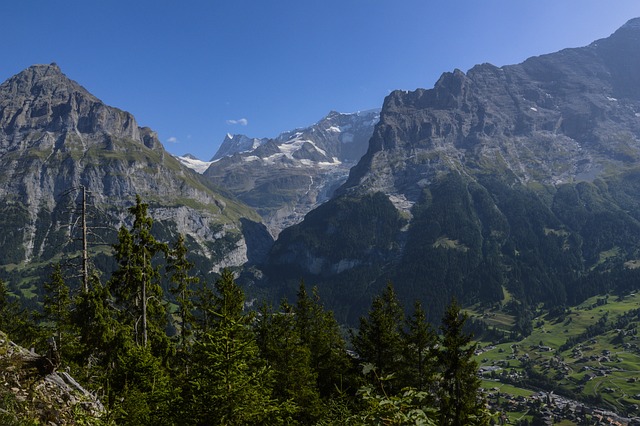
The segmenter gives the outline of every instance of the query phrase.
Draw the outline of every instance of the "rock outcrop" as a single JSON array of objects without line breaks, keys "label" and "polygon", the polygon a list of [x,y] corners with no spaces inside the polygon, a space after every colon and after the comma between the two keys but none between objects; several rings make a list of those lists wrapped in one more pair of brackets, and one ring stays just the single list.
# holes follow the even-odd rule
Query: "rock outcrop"
[{"label": "rock outcrop", "polygon": [[27,350],[11,342],[5,333],[0,332],[0,397],[3,402],[0,412],[0,422],[6,424],[45,424],[49,425],[84,424],[97,424],[104,411],[102,403],[93,395],[76,382],[68,373],[55,371],[50,359]]},{"label": "rock outcrop", "polygon": [[[280,233],[265,267],[277,291],[285,293],[300,276],[324,289],[335,310],[353,321],[368,306],[370,298],[389,278],[395,282],[398,293],[410,304],[413,299],[421,299],[434,319],[439,318],[443,306],[454,296],[466,303],[502,301],[506,291],[525,304],[544,302],[553,306],[573,302],[601,288],[619,286],[633,270],[640,247],[640,77],[640,19],[632,20],[609,37],[586,46],[531,58],[520,64],[500,67],[482,63],[465,73],[459,70],[443,74],[432,90],[395,91],[386,98],[368,150],[333,199],[308,214],[303,222]],[[359,221],[379,231],[370,233]]]},{"label": "rock outcrop", "polygon": [[134,204],[136,194],[150,205],[150,215],[158,220],[159,239],[171,240],[179,233],[185,234],[199,257],[198,266],[208,272],[224,265],[239,265],[247,261],[246,247],[253,243],[244,239],[240,217],[259,222],[261,217],[241,203],[216,191],[196,173],[185,167],[165,151],[156,134],[151,129],[139,126],[130,113],[106,105],[75,82],[66,77],[56,64],[33,66],[7,80],[0,87],[0,195],[4,231],[0,239],[0,265],[17,264],[23,267],[50,259],[62,251],[75,249],[68,243],[79,236],[73,234],[78,215],[77,205],[80,187],[86,189],[89,205],[102,213],[98,223],[90,221],[89,226],[102,229],[103,242],[112,242],[117,229],[129,218],[126,208]]},{"label": "rock outcrop", "polygon": [[345,181],[349,170],[366,151],[369,139],[379,118],[379,109],[349,114],[332,112],[312,126],[283,133],[274,139],[255,139],[241,135],[227,136],[204,175],[213,183],[228,190],[257,211],[273,235],[277,236],[281,230],[299,222],[308,211],[330,198],[334,190]]}]

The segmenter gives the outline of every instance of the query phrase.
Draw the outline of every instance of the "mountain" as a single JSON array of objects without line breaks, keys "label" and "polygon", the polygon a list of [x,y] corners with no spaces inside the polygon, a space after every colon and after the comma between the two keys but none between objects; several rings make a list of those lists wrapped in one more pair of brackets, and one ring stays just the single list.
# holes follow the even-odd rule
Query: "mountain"
[{"label": "mountain", "polygon": [[273,139],[257,139],[239,135],[227,135],[209,168],[203,173],[212,183],[229,191],[258,212],[273,235],[277,235],[286,227],[299,222],[306,213],[329,198],[334,190],[345,181],[349,170],[366,151],[368,141],[379,118],[379,109],[348,114],[332,112],[312,126],[283,133]]},{"label": "mountain", "polygon": [[244,135],[235,135],[227,134],[220,147],[211,160],[212,162],[221,159],[221,158],[235,154],[242,153],[254,150],[268,141],[268,138],[263,138],[259,139],[255,138],[250,138]]},{"label": "mountain", "polygon": [[186,234],[203,274],[227,265],[241,265],[256,253],[255,245],[268,244],[270,238],[256,213],[246,206],[216,190],[198,174],[183,166],[164,150],[155,133],[149,128],[138,126],[134,117],[127,112],[106,105],[77,83],[66,77],[56,64],[33,66],[7,80],[0,87],[0,209],[4,233],[0,237],[0,263],[3,271],[1,275],[20,285],[23,294],[30,295],[38,288],[33,281],[20,279],[20,275],[33,278],[34,270],[54,260],[60,261],[60,251],[72,252],[78,250],[77,239],[78,204],[81,186],[85,188],[92,213],[100,213],[100,218],[89,216],[88,223],[94,233],[100,234],[102,244],[93,249],[96,263],[106,262],[100,255],[114,238],[118,228],[129,220],[127,208],[134,204],[136,194],[150,205],[149,212],[156,222],[154,226],[160,240],[171,241],[180,233]]},{"label": "mountain", "polygon": [[193,155],[188,153],[181,156],[176,156],[176,160],[177,159],[185,166],[201,174],[211,165],[211,161],[205,161],[201,160]]},{"label": "mountain", "polygon": [[464,303],[519,303],[525,307],[543,303],[551,307],[574,303],[600,291],[628,288],[638,275],[640,244],[640,19],[633,19],[609,37],[580,48],[529,58],[521,64],[499,67],[488,64],[477,65],[466,73],[459,70],[443,74],[431,90],[395,91],[386,98],[367,151],[332,199],[308,213],[302,222],[281,232],[264,266],[266,281],[278,297],[293,293],[300,278],[317,287],[340,318],[354,322],[389,279],[409,307],[415,298],[422,300],[432,319],[439,318],[446,303],[454,296]]}]

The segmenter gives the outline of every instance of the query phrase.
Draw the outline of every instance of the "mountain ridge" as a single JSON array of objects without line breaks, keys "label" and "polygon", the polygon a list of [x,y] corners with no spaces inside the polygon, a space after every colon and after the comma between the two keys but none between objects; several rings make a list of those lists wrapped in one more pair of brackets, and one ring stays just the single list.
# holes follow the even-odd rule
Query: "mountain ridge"
[{"label": "mountain ridge", "polygon": [[274,236],[286,227],[299,222],[306,213],[329,198],[334,189],[345,180],[349,169],[366,151],[367,144],[379,115],[378,109],[352,113],[340,113],[332,111],[313,125],[284,132],[272,139],[249,138],[243,135],[227,136],[208,168],[203,175],[217,186],[225,188],[260,213],[266,225]]},{"label": "mountain ridge", "polygon": [[[228,194],[223,194],[196,173],[185,167],[165,151],[155,132],[139,125],[130,113],[106,105],[77,83],[65,76],[56,64],[31,66],[0,85],[0,161],[3,165],[0,175],[0,196],[6,231],[0,241],[0,264],[34,265],[58,256],[57,251],[75,237],[70,235],[78,195],[62,197],[72,189],[85,188],[91,196],[90,204],[106,213],[100,226],[111,228],[104,237],[108,241],[113,239],[118,228],[128,220],[126,210],[138,195],[150,205],[150,210],[164,239],[170,239],[180,233],[185,233],[205,274],[225,266],[238,266],[246,262],[253,242],[244,237],[257,233],[257,228],[247,222],[260,223],[260,216]],[[5,267],[4,277],[15,277]],[[241,219],[246,221],[248,227],[243,226]],[[35,283],[30,288],[37,291]]]},{"label": "mountain ridge", "polygon": [[[640,68],[638,21],[634,20],[609,37],[585,46],[530,58],[520,64],[498,67],[488,64],[477,65],[465,73],[459,70],[444,73],[431,89],[396,91],[387,96],[367,151],[332,198],[298,224],[281,232],[264,267],[278,298],[289,293],[300,278],[315,284],[347,321],[356,321],[374,291],[379,291],[388,279],[397,283],[398,294],[408,302],[418,297],[428,309],[431,318],[437,319],[450,296],[467,303],[494,303],[502,301],[506,290],[524,305],[543,303],[561,305],[604,284],[594,284],[604,275],[608,286],[615,287],[615,271],[636,258],[640,244],[640,224],[637,174],[640,155],[640,82],[633,71]],[[380,239],[355,223],[354,217],[379,229],[385,237]]]}]

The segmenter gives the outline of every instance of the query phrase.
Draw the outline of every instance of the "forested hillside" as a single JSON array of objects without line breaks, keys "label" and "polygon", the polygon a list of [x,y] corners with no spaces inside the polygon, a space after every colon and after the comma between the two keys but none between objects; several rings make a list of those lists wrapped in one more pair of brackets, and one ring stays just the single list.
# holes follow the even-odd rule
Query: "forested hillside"
[{"label": "forested hillside", "polygon": [[45,293],[38,312],[23,309],[3,282],[0,291],[0,327],[14,340],[47,356],[37,358],[46,368],[16,376],[0,388],[0,417],[5,424],[38,424],[63,415],[63,407],[55,403],[43,409],[38,400],[18,399],[11,386],[37,387],[54,371],[67,370],[105,405],[102,410],[79,409],[72,414],[64,412],[66,424],[196,425],[201,424],[356,424],[488,424],[490,416],[479,390],[476,362],[472,358],[475,346],[463,328],[465,317],[455,301],[448,307],[438,334],[426,321],[425,313],[419,303],[414,306],[413,314],[406,318],[391,284],[374,299],[367,315],[361,318],[359,330],[350,332],[351,351],[344,333],[330,311],[325,310],[315,289],[309,292],[301,282],[295,300],[274,307],[264,303],[258,309],[248,310],[244,294],[229,270],[223,270],[216,282],[201,282],[195,277],[182,236],[168,246],[153,237],[153,220],[148,214],[148,205],[139,200],[129,211],[134,224],[120,228],[112,256],[118,267],[106,281],[92,273],[88,288],[70,288],[59,264],[52,265],[50,278],[44,285]]}]

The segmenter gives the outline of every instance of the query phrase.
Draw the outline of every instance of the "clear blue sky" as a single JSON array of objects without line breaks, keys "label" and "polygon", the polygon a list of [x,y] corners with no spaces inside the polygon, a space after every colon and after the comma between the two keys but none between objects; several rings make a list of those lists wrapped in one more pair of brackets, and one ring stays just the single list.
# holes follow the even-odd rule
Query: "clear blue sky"
[{"label": "clear blue sky", "polygon": [[242,0],[81,0],[17,0],[2,2],[0,36],[3,42],[0,57],[0,82],[33,64],[57,62],[63,72],[106,103],[133,113],[139,124],[156,130],[167,149],[174,154],[191,153],[205,160],[212,157],[226,133],[241,133],[254,137],[272,137],[281,132],[314,123],[331,110],[347,112],[379,107],[391,89],[431,88],[442,72],[457,68],[466,71],[476,63],[489,62],[497,66],[518,63],[531,56],[584,45],[609,35],[631,18],[640,17],[640,0]]}]

